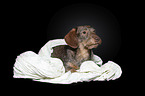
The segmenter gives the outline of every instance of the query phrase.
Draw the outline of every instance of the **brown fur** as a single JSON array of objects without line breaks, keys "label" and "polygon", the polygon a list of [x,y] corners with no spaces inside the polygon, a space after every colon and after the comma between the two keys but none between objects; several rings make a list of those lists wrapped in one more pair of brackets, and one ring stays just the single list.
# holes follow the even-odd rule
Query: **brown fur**
[{"label": "brown fur", "polygon": [[94,48],[98,47],[99,43],[100,45],[102,41],[101,41],[100,37],[96,35],[94,31],[95,31],[92,27],[88,26],[78,26],[77,28],[73,28],[65,37],[65,40],[68,45],[64,45],[55,47],[52,49],[54,50],[52,54],[52,57],[59,58],[63,61],[66,71],[72,70],[71,71],[71,72],[75,72],[78,68],[79,69],[81,63],[88,60],[92,60],[93,53],[91,49]]}]

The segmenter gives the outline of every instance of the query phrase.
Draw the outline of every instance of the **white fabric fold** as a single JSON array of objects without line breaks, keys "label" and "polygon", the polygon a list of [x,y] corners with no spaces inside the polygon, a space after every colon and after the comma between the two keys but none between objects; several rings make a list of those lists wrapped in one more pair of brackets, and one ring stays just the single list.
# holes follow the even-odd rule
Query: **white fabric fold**
[{"label": "white fabric fold", "polygon": [[69,71],[65,73],[65,69],[63,65],[63,62],[58,58],[53,58],[51,57],[51,53],[53,53],[53,47],[61,45],[67,45],[64,39],[58,39],[54,40],[51,40],[44,45],[40,50],[38,54],[35,53],[31,51],[28,51],[21,54],[16,58],[16,61],[13,68],[14,69],[14,73],[13,77],[16,78],[29,78],[34,80],[35,81],[46,82],[50,83],[65,84],[69,84],[77,82],[89,81],[91,80],[95,81],[114,80],[120,77],[122,73],[121,67],[117,64],[112,61],[108,61],[108,62],[102,65],[103,62],[99,56],[95,55],[93,56],[93,60],[91,61],[86,61],[82,63],[79,70],[77,70],[77,72],[72,73]]}]

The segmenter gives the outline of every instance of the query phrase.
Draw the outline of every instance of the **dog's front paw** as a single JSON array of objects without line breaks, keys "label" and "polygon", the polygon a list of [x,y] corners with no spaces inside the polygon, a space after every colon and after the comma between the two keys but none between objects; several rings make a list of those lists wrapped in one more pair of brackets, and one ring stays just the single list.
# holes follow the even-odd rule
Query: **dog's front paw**
[{"label": "dog's front paw", "polygon": [[71,62],[67,62],[65,67],[66,71],[67,73],[67,71],[76,72],[77,69],[79,69],[79,67]]}]

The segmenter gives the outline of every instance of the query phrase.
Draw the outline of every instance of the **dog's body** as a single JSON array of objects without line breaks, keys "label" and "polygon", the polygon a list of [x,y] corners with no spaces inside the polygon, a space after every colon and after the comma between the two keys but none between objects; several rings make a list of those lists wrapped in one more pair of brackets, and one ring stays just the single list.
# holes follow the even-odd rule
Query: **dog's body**
[{"label": "dog's body", "polygon": [[91,50],[85,50],[87,49],[80,50],[79,48],[75,49],[70,47],[71,46],[64,45],[56,47],[53,49],[54,51],[52,55],[52,57],[60,58],[63,62],[66,70],[67,71],[71,70],[72,72],[76,70],[77,69],[79,69],[81,63],[87,60],[91,60],[92,58],[92,54]]},{"label": "dog's body", "polygon": [[94,31],[95,31],[94,29],[89,26],[78,26],[77,28],[73,28],[65,37],[65,40],[68,45],[64,45],[55,47],[52,49],[54,50],[52,54],[52,57],[59,58],[63,61],[66,71],[72,70],[71,71],[71,72],[75,72],[78,68],[79,69],[81,63],[88,60],[92,60],[93,53],[91,49],[94,48],[95,48],[102,42],[99,36],[96,35]]}]

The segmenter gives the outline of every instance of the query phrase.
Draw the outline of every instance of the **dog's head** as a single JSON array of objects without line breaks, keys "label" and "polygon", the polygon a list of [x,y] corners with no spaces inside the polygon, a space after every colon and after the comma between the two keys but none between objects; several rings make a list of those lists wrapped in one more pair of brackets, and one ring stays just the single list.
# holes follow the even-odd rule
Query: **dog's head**
[{"label": "dog's head", "polygon": [[102,41],[99,36],[96,35],[95,30],[95,29],[87,25],[85,26],[79,26],[75,28],[74,28],[66,35],[64,39],[65,39],[66,43],[71,47],[73,48],[77,48],[78,46],[83,45],[84,48],[90,49],[95,48],[99,45],[100,45]]}]

